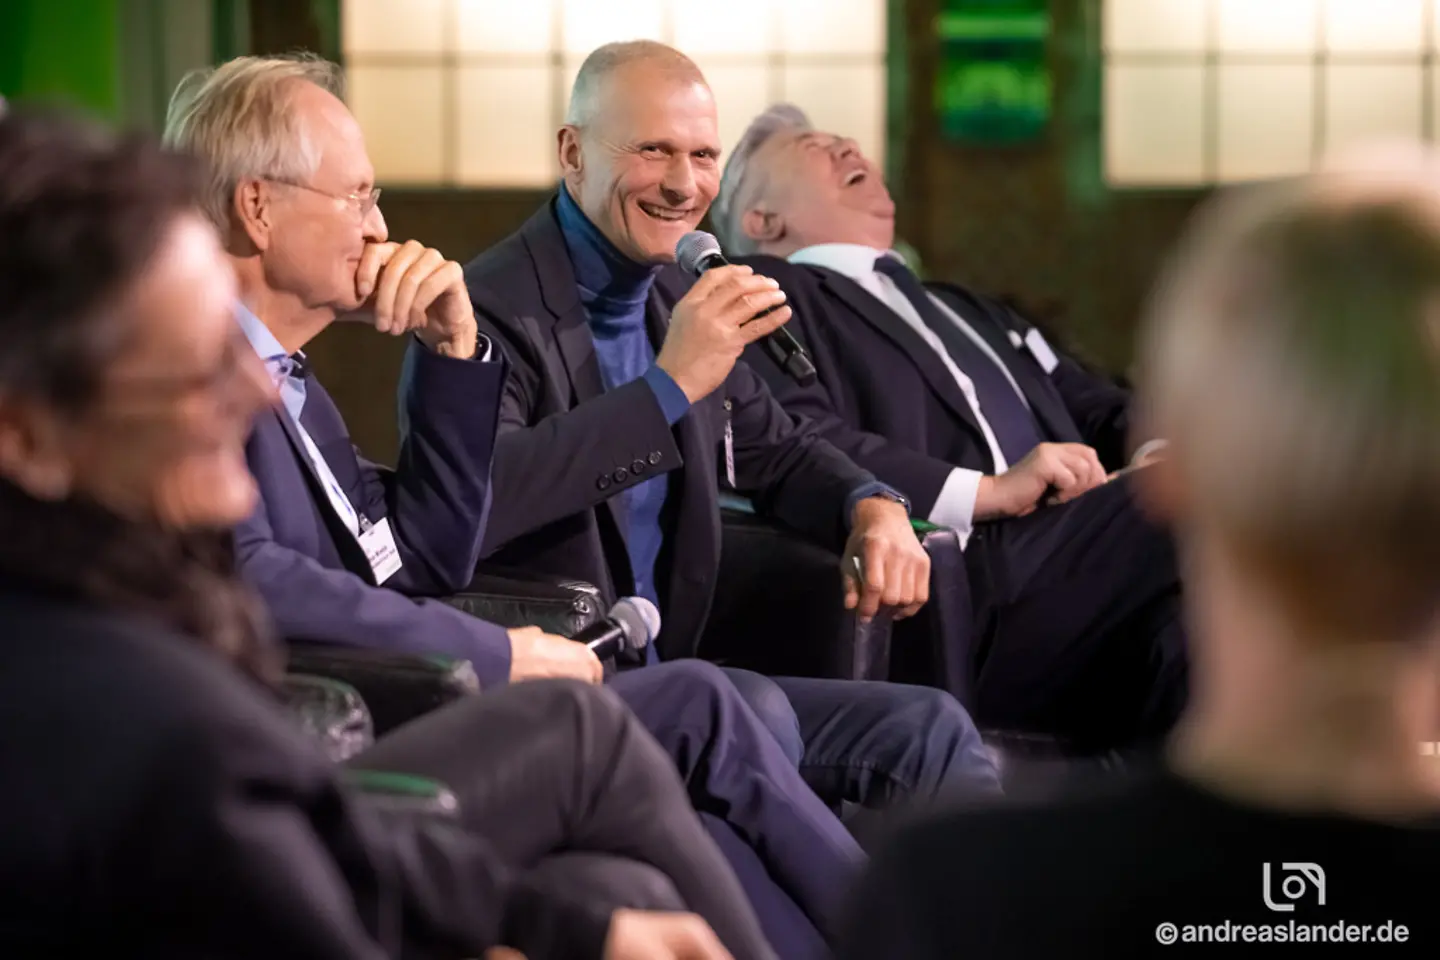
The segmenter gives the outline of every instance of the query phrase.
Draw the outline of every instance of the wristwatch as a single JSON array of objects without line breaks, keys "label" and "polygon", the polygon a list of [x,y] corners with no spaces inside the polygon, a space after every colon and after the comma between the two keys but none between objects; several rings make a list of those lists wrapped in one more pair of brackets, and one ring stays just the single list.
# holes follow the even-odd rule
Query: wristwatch
[{"label": "wristwatch", "polygon": [[871,498],[883,498],[898,503],[903,506],[908,514],[911,512],[911,503],[907,497],[891,488],[883,487],[870,494],[866,499]]}]

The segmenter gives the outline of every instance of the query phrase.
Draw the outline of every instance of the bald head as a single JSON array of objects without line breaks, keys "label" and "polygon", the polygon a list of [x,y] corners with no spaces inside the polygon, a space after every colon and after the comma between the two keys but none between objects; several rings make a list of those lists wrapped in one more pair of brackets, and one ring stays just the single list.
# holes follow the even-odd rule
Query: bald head
[{"label": "bald head", "polygon": [[706,85],[703,74],[691,59],[673,48],[655,41],[635,40],[603,45],[591,53],[582,64],[573,85],[565,121],[568,126],[591,127],[601,116],[604,106],[611,96],[609,84],[618,83],[620,95],[639,82],[658,80],[669,83]]},{"label": "bald head", "polygon": [[602,46],[587,58],[577,76],[567,120],[558,137],[561,170],[569,196],[621,254],[641,264],[673,261],[676,242],[699,224],[718,190],[720,149],[714,98],[700,71],[686,56],[664,45],[646,40]]},{"label": "bald head", "polygon": [[1181,517],[1249,565],[1244,573],[1267,584],[1312,635],[1388,638],[1419,636],[1440,616],[1440,386],[1440,170],[1434,153],[1405,150],[1338,159],[1313,177],[1235,192],[1208,207],[1192,226],[1157,291],[1145,332],[1142,403],[1155,433],[1172,439],[1171,475]]}]

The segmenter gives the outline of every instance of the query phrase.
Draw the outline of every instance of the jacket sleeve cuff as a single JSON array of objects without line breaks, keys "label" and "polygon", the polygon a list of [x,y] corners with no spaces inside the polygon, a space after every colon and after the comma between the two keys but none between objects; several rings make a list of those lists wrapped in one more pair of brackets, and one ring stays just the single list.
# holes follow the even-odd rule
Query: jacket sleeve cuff
[{"label": "jacket sleeve cuff", "polygon": [[927,519],[932,523],[956,530],[963,542],[967,541],[973,529],[975,504],[982,473],[974,470],[957,468],[952,470],[943,486]]},{"label": "jacket sleeve cuff", "polygon": [[846,498],[844,508],[844,526],[847,531],[851,529],[856,505],[862,500],[879,495],[887,495],[906,505],[907,513],[909,509],[909,500],[898,491],[886,484],[873,479],[854,488]]},{"label": "jacket sleeve cuff", "polygon": [[[467,361],[472,362],[490,362],[496,359],[493,343],[485,334],[477,332],[475,353]],[[424,344],[417,335],[413,335],[416,343],[424,349]]]},{"label": "jacket sleeve cuff", "polygon": [[685,416],[691,405],[688,397],[668,373],[657,365],[652,365],[642,377],[652,390],[668,423],[672,426]]}]

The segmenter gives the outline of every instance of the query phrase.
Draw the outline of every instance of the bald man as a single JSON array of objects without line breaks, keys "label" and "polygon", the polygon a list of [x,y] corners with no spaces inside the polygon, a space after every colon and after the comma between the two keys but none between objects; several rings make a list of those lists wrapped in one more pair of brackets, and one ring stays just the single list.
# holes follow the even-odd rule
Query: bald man
[{"label": "bald man", "polygon": [[1184,701],[1187,675],[1179,613],[1179,575],[1169,534],[1137,511],[1128,481],[1106,483],[1109,473],[1148,460],[1157,446],[1130,436],[1130,394],[1051,347],[1039,331],[1002,303],[959,285],[921,282],[895,250],[895,207],[880,169],[845,135],[815,128],[797,107],[781,104],[754,119],[728,161],[712,219],[737,260],[780,282],[798,316],[791,330],[809,351],[820,375],[811,385],[796,385],[759,349],[745,355],[790,414],[808,419],[823,437],[910,498],[918,514],[962,534],[973,612],[969,636],[951,636],[958,650],[975,651],[970,705],[984,727],[1051,734],[1091,749],[1153,745],[1172,726]]},{"label": "bald man", "polygon": [[[493,507],[483,550],[498,563],[585,579],[609,595],[638,593],[658,602],[666,624],[657,649],[662,661],[693,657],[712,601],[720,550],[719,485],[754,498],[762,510],[859,561],[866,579],[850,582],[850,602],[863,616],[912,613],[928,596],[928,559],[913,534],[904,500],[786,415],[739,357],[744,347],[790,318],[777,285],[742,268],[712,270],[692,288],[673,271],[662,273],[681,237],[699,224],[719,186],[719,150],[714,99],[698,68],[685,56],[658,43],[634,42],[604,46],[587,57],[578,75],[557,149],[565,181],[520,231],[466,266],[466,278],[481,330],[501,346],[513,365],[502,406],[492,485]],[[995,768],[962,707],[940,691],[888,684],[772,678],[740,671],[726,671],[805,774],[838,797],[876,805],[898,798],[929,798],[948,788],[996,789]],[[785,940],[760,910],[777,947]]]}]

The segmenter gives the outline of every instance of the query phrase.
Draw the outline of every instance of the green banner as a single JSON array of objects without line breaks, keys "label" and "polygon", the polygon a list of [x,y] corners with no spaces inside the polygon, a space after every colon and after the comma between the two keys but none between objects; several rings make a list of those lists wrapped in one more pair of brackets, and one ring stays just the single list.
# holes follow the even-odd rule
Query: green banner
[{"label": "green banner", "polygon": [[935,102],[943,135],[955,141],[982,144],[1004,144],[1030,142],[1044,136],[1051,114],[1051,84],[1045,49],[1052,28],[1047,0],[945,0],[934,25],[941,52],[936,81]]},{"label": "green banner", "polygon": [[37,101],[75,105],[102,118],[118,120],[120,109],[120,83],[118,63],[119,0],[0,0],[0,94],[15,101]]}]

